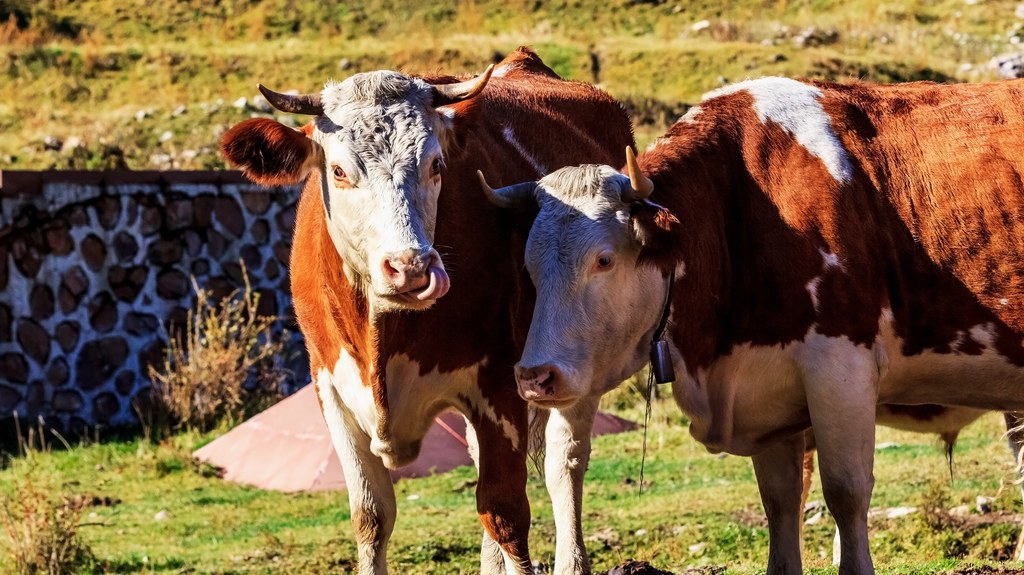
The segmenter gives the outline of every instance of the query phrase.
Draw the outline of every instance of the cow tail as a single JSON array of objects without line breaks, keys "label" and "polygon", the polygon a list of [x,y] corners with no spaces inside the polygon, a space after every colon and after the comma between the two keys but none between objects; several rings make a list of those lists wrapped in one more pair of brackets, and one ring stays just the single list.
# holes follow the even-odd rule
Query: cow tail
[{"label": "cow tail", "polygon": [[950,479],[951,482],[954,477],[953,451],[958,437],[958,431],[941,433],[940,436],[944,444],[944,451],[947,462]]}]

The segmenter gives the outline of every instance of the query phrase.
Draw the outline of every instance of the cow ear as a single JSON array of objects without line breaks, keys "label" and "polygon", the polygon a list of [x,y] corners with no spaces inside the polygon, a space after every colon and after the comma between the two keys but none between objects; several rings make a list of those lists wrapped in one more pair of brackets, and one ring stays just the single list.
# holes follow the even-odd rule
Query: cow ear
[{"label": "cow ear", "polygon": [[242,170],[249,179],[261,185],[282,185],[298,183],[303,180],[316,165],[318,146],[306,136],[312,132],[310,125],[298,130],[266,118],[253,118],[242,122],[231,128],[220,140],[221,151],[229,162]]},{"label": "cow ear", "polygon": [[645,199],[630,203],[630,222],[634,236],[641,247],[639,263],[653,265],[667,273],[675,268],[681,255],[679,252],[681,223],[671,211],[664,207]]}]

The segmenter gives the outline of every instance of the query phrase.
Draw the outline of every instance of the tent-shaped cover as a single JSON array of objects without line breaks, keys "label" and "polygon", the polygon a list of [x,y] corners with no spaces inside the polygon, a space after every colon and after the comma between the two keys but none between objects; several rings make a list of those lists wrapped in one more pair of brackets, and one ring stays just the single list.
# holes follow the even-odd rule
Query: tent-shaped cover
[{"label": "tent-shaped cover", "polygon": [[[345,482],[340,462],[334,451],[327,428],[319,409],[313,384],[307,385],[292,395],[236,427],[226,434],[194,452],[196,458],[222,469],[226,480],[262,488],[289,492],[345,489]],[[465,437],[465,419],[454,413],[446,412],[438,416],[424,439],[419,457],[410,465],[390,472],[394,481],[404,477],[420,477],[444,472],[463,465],[472,465]],[[599,413],[593,427],[593,435],[616,433],[636,428],[636,424],[605,413]]]}]

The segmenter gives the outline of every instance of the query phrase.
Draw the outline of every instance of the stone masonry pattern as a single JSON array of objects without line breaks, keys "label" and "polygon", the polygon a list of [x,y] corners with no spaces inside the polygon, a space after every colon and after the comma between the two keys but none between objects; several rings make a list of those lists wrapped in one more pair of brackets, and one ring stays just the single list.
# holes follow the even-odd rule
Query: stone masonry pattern
[{"label": "stone masonry pattern", "polygon": [[288,278],[288,263],[298,187],[264,188],[230,178],[212,183],[196,182],[194,176],[179,182],[163,173],[151,183],[84,183],[49,181],[28,193],[4,187],[0,196],[0,420],[16,415],[28,421],[41,417],[50,425],[75,431],[98,425],[130,425],[136,421],[131,402],[149,392],[148,366],[162,366],[169,327],[184,325],[195,295],[191,279],[220,299],[243,286],[242,260],[254,289],[260,293],[260,313],[283,316],[276,329],[287,328],[290,338],[284,360],[298,386],[308,380],[308,366],[300,336],[294,324]]}]

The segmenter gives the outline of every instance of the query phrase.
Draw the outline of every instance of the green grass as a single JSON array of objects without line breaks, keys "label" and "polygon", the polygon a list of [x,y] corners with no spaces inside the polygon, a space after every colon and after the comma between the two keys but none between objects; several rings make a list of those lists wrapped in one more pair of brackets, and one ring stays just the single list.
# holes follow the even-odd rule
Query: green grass
[{"label": "green grass", "polygon": [[[37,483],[70,492],[121,499],[117,506],[88,508],[86,520],[103,524],[83,528],[102,567],[95,572],[128,573],[344,573],[351,569],[356,556],[345,492],[283,494],[228,484],[191,463],[188,452],[211,436],[183,435],[157,447],[132,439],[89,444],[14,460],[0,475],[0,491],[8,492],[15,479],[30,474]],[[728,573],[748,574],[763,570],[767,555],[767,532],[749,459],[708,454],[687,432],[684,419],[669,400],[656,402],[648,444],[644,495],[637,490],[643,436],[641,431],[597,438],[585,489],[584,528],[596,569],[607,569],[626,559],[644,560],[678,573],[688,567],[725,567]],[[1020,507],[1018,486],[1012,483],[1011,461],[1002,438],[1002,418],[992,414],[966,430],[955,452],[956,476],[951,482],[939,442],[934,437],[880,429],[878,441],[895,441],[899,446],[877,452],[873,508],[904,506],[947,509],[966,503],[973,509],[976,495],[995,497],[989,524],[972,511],[971,525],[959,526],[942,513],[919,513],[896,519],[873,518],[870,523],[873,554],[880,573],[922,574],[1008,559],[1016,541]],[[439,476],[396,483],[398,520],[389,555],[394,573],[474,573],[478,567],[480,528],[474,509],[474,470],[464,467]],[[533,475],[528,486],[533,512],[532,557],[548,565],[553,561],[554,529],[550,504],[541,479]],[[806,564],[810,573],[835,573],[826,556],[832,545],[833,524],[827,520],[806,528]],[[608,407],[636,421],[643,415],[628,389],[609,399]],[[809,499],[822,499],[817,481]],[[163,509],[170,514],[165,522],[153,519]]]},{"label": "green grass", "polygon": [[[254,98],[257,81],[281,89],[317,90],[327,80],[370,69],[388,68],[414,72],[473,72],[520,44],[531,44],[557,72],[568,78],[599,83],[641,113],[698,101],[701,94],[726,82],[772,74],[843,80],[857,78],[888,82],[921,79],[948,81],[987,80],[995,75],[986,65],[990,57],[1017,49],[1011,42],[1023,25],[1013,16],[1017,1],[989,0],[970,5],[958,0],[878,2],[793,1],[683,2],[483,0],[403,2],[360,0],[327,4],[307,1],[273,0],[257,3],[160,0],[126,3],[113,0],[0,0],[0,14],[14,14],[11,24],[0,28],[0,165],[11,168],[222,168],[216,147],[217,138],[228,127],[255,112],[230,105],[240,97]],[[793,39],[810,26],[837,33],[835,43],[799,48]],[[641,146],[656,137],[675,117],[661,117],[638,130]],[[44,137],[80,140],[80,149],[60,152],[44,149]],[[598,79],[591,69],[591,53],[601,62]],[[694,31],[694,24],[707,19],[708,27]]]}]

